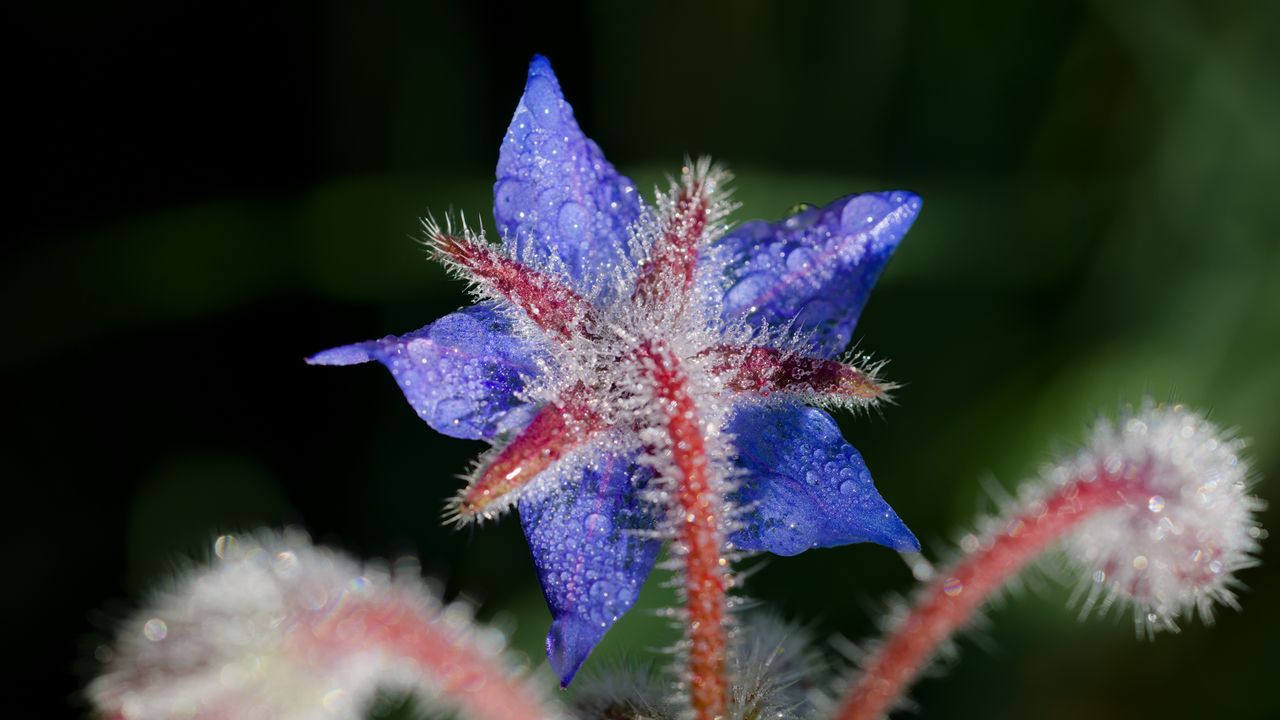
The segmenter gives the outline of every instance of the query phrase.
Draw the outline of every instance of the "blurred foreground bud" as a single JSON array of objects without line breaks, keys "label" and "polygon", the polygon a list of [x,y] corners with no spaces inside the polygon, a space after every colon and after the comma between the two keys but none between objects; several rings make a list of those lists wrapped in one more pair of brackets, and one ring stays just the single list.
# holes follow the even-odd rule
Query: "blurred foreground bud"
[{"label": "blurred foreground bud", "polygon": [[95,708],[112,720],[253,720],[360,719],[378,690],[406,690],[474,720],[537,720],[560,717],[528,684],[517,678],[503,657],[503,635],[473,625],[467,607],[441,605],[416,577],[402,577],[314,546],[301,532],[261,533],[240,537],[225,535],[216,539],[214,562],[157,595],[151,605],[123,626],[111,660],[88,691]]}]

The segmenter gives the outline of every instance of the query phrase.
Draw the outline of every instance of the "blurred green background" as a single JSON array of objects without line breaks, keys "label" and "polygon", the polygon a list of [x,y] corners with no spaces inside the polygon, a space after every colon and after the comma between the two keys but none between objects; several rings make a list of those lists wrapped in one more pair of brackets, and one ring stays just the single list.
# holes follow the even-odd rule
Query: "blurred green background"
[{"label": "blurred green background", "polygon": [[[5,399],[6,654],[36,678],[10,690],[37,695],[41,716],[84,713],[76,694],[113,619],[222,530],[297,523],[319,539],[366,555],[419,554],[424,570],[513,630],[517,647],[537,660],[548,617],[515,518],[473,532],[442,529],[438,513],[479,444],[442,438],[418,422],[383,369],[309,369],[301,358],[335,344],[413,329],[467,301],[410,239],[427,209],[489,214],[496,152],[534,51],[550,55],[581,124],[617,165],[648,189],[687,154],[711,153],[736,169],[740,219],[780,216],[798,201],[821,203],[850,192],[907,187],[924,195],[925,211],[883,276],[855,336],[906,386],[880,415],[841,418],[887,497],[936,559],[986,505],[984,480],[1011,488],[1054,451],[1071,448],[1091,420],[1145,394],[1187,402],[1252,439],[1259,494],[1277,504],[1280,445],[1280,5],[1264,2],[885,2],[597,3],[508,7],[496,3],[51,5],[16,11],[9,47],[10,178],[16,184],[2,269]],[[1280,573],[1267,546],[1262,567],[1244,572],[1243,612],[1151,642],[1135,642],[1129,620],[1076,623],[1060,582],[1044,581],[1002,605],[944,677],[923,681],[913,693],[924,718],[1264,718],[1280,713],[1271,654],[1280,642]],[[866,637],[883,596],[912,586],[904,563],[883,548],[857,546],[768,560],[746,585],[749,594],[827,633]],[[642,610],[623,618],[596,656],[663,645],[666,624]],[[641,604],[667,602],[653,582]]]}]

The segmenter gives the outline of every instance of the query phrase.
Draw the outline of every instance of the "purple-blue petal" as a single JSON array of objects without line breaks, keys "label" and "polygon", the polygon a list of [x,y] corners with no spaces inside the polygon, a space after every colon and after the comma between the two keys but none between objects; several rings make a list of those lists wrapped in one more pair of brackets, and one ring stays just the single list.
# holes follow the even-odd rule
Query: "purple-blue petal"
[{"label": "purple-blue petal", "polygon": [[737,409],[728,429],[734,434],[738,466],[746,472],[735,499],[745,508],[744,526],[730,537],[737,548],[791,556],[815,547],[831,547],[860,542],[874,542],[899,551],[918,551],[919,542],[876,490],[862,457],[842,436],[834,419],[822,409],[792,405],[744,404]]},{"label": "purple-blue petal", "polygon": [[330,349],[307,358],[314,365],[350,365],[376,360],[387,366],[415,412],[436,431],[454,437],[469,439],[493,439],[521,429],[531,420],[535,409],[518,397],[526,379],[537,375],[536,350],[529,341],[512,335],[510,321],[489,304],[479,304],[451,313],[414,332]]},{"label": "purple-blue petal", "polygon": [[580,474],[565,473],[565,481],[541,493],[526,495],[519,503],[519,515],[553,620],[545,643],[549,662],[566,688],[584,661],[615,621],[632,606],[655,562],[661,543],[636,533],[653,529],[653,519],[635,492],[651,473],[636,466],[631,458],[605,454],[594,459]]},{"label": "purple-blue petal", "polygon": [[861,311],[880,272],[918,214],[921,204],[920,197],[904,190],[848,196],[821,208],[809,208],[776,223],[753,221],[738,227],[721,241],[721,251],[727,259],[723,316],[727,320],[743,318],[756,327],[766,324],[775,327],[791,324],[793,330],[812,332],[816,353],[830,358],[841,353],[848,344]]},{"label": "purple-blue petal", "polygon": [[618,173],[604,157],[598,146],[581,132],[547,59],[537,55],[531,63],[525,90],[501,145],[495,188],[495,216],[503,243],[539,259],[560,258],[578,289],[585,290],[609,272],[626,250],[627,226],[641,214],[642,202],[633,182]]}]

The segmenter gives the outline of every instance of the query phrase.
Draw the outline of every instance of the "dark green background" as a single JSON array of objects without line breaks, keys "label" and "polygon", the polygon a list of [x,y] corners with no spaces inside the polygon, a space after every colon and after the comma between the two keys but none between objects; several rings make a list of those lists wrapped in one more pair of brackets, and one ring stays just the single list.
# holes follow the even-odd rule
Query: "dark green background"
[{"label": "dark green background", "polygon": [[[309,369],[300,358],[334,344],[414,329],[467,300],[410,238],[422,213],[456,208],[487,216],[498,142],[518,98],[531,53],[549,54],[582,124],[618,166],[649,188],[687,154],[711,153],[736,169],[742,218],[779,216],[798,201],[821,203],[848,192],[904,187],[922,193],[926,207],[874,293],[856,335],[905,386],[882,414],[841,419],[887,497],[937,558],[984,507],[983,479],[1009,487],[1080,437],[1091,419],[1147,394],[1184,401],[1251,438],[1258,494],[1276,501],[1280,454],[1280,16],[1272,2],[1094,2],[577,3],[560,6],[181,3],[29,9],[9,21],[6,164],[13,189],[2,272],[5,397],[5,656],[40,681],[12,683],[44,716],[82,712],[75,695],[113,618],[220,530],[297,522],[324,541],[370,556],[417,552],[428,572],[515,628],[514,643],[536,658],[548,618],[515,519],[471,532],[441,529],[438,513],[479,444],[445,439],[418,422],[382,369]],[[926,718],[1264,718],[1280,712],[1272,661],[1280,636],[1280,577],[1268,546],[1262,567],[1244,572],[1243,612],[1154,642],[1135,642],[1129,620],[1075,623],[1060,582],[1046,581],[1004,603],[947,676],[923,682],[913,694]],[[750,594],[827,632],[864,637],[882,596],[911,587],[906,567],[886,549],[859,546],[770,560],[746,585]],[[598,654],[661,645],[663,622],[636,611],[620,622]],[[655,582],[642,604],[665,602]]]}]

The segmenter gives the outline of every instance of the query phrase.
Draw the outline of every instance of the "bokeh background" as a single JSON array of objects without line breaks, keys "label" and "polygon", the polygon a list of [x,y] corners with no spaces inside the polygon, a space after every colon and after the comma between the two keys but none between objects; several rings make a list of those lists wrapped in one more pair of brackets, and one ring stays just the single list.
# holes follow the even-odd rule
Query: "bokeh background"
[{"label": "bokeh background", "polygon": [[[1092,419],[1146,395],[1189,403],[1252,438],[1259,494],[1280,505],[1280,6],[1268,2],[883,2],[458,4],[256,3],[56,4],[9,11],[6,163],[11,184],[3,265],[4,394],[5,658],[33,676],[8,688],[10,703],[30,692],[36,716],[83,715],[78,693],[115,618],[221,531],[291,523],[364,556],[415,552],[450,595],[472,597],[536,661],[548,618],[516,521],[461,533],[441,528],[438,513],[479,444],[442,438],[417,421],[382,368],[307,368],[303,356],[334,344],[413,329],[467,301],[413,241],[421,214],[455,208],[488,216],[496,152],[534,51],[550,55],[584,129],[646,189],[689,154],[711,153],[736,169],[741,218],[777,218],[798,201],[822,203],[849,192],[908,187],[924,195],[924,212],[882,278],[856,335],[905,386],[882,414],[841,420],[888,498],[937,558],[988,504],[984,482],[1011,488],[1055,450],[1069,449]],[[1061,584],[1046,579],[997,609],[948,674],[914,690],[923,718],[1264,718],[1280,714],[1273,659],[1280,640],[1280,564],[1267,546],[1264,566],[1244,572],[1243,614],[1225,613],[1216,627],[1136,643],[1128,617],[1077,624]],[[911,588],[907,567],[888,550],[860,545],[765,561],[748,583],[749,594],[823,632],[865,637],[886,594]],[[643,608],[621,620],[596,657],[656,647],[672,635]],[[640,603],[650,610],[668,601],[654,582]]]}]

